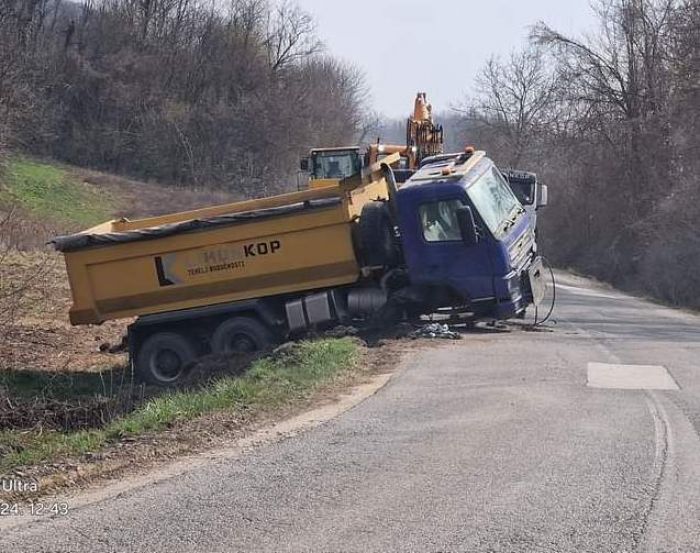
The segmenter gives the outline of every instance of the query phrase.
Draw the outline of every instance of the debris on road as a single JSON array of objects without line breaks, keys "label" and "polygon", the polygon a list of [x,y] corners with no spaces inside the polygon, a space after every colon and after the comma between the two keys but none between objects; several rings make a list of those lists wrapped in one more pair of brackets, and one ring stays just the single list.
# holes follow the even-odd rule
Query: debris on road
[{"label": "debris on road", "polygon": [[339,338],[349,336],[356,336],[360,333],[357,327],[348,325],[337,325],[332,328],[324,332],[323,335],[324,337],[335,338]]},{"label": "debris on road", "polygon": [[463,337],[457,332],[451,330],[447,324],[433,323],[429,323],[414,331],[410,335],[411,338],[434,338],[458,340]]}]

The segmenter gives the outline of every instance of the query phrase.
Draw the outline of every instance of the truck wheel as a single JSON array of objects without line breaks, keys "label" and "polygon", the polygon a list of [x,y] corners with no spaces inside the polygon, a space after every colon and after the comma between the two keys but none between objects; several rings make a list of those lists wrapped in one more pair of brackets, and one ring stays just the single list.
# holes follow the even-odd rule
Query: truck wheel
[{"label": "truck wheel", "polygon": [[223,322],[218,326],[213,335],[211,344],[213,353],[231,353],[235,352],[244,353],[249,353],[265,349],[272,343],[272,336],[269,330],[261,323],[254,319],[246,317],[234,317]]},{"label": "truck wheel", "polygon": [[387,202],[373,201],[363,206],[359,223],[363,257],[368,266],[395,266],[398,262],[398,253],[394,238],[393,228]]},{"label": "truck wheel", "polygon": [[172,332],[161,332],[152,335],[146,339],[136,355],[135,366],[136,375],[144,382],[159,386],[168,386],[174,384],[186,371],[188,367],[195,359],[196,353],[194,348],[187,338],[180,334]]}]

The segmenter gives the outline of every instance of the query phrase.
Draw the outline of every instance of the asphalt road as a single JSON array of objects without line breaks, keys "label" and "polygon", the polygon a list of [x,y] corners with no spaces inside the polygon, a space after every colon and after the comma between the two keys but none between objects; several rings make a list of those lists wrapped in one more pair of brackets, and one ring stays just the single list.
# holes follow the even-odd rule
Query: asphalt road
[{"label": "asphalt road", "polygon": [[[546,331],[474,332],[455,343],[413,352],[388,385],[374,396],[339,417],[311,431],[257,449],[234,461],[213,462],[189,473],[72,511],[69,515],[13,529],[0,537],[0,551],[175,552],[262,551],[351,551],[700,552],[700,318],[593,286],[585,280],[564,276],[554,324]],[[676,387],[680,389],[629,389],[635,386]]]}]

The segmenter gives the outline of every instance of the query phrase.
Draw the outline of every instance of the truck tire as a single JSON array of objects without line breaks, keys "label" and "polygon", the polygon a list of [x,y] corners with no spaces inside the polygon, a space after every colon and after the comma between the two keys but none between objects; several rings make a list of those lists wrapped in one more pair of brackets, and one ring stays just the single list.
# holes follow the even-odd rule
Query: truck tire
[{"label": "truck tire", "polygon": [[273,340],[272,334],[267,327],[255,319],[247,317],[234,317],[223,322],[217,327],[213,335],[211,345],[212,353],[231,353],[235,352],[244,353],[251,353],[257,351],[263,350],[270,346]]},{"label": "truck tire", "polygon": [[148,337],[144,342],[137,353],[134,365],[135,373],[139,379],[149,384],[160,386],[170,386],[176,383],[185,373],[196,357],[196,351],[188,339],[183,335],[173,332],[159,332]]},{"label": "truck tire", "polygon": [[359,224],[363,258],[368,266],[395,266],[398,262],[398,251],[395,243],[393,228],[387,202],[372,201],[362,207]]}]

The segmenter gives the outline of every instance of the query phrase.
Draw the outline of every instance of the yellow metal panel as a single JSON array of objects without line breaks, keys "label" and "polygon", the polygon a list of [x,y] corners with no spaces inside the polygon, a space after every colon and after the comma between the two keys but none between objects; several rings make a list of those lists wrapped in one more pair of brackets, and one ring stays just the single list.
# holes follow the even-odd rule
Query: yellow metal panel
[{"label": "yellow metal panel", "polygon": [[175,249],[183,249],[202,246],[230,240],[232,235],[241,241],[281,232],[288,232],[345,223],[347,219],[344,206],[339,204],[327,208],[252,221],[229,226],[220,226],[209,229],[173,235],[156,239],[112,244],[102,247],[96,247],[69,253],[72,259],[84,263],[94,263],[145,255],[154,255],[160,252]]},{"label": "yellow metal panel", "polygon": [[[376,162],[368,167],[363,175],[348,178],[341,181],[340,187],[349,191],[349,197],[347,203],[347,213],[349,218],[352,219],[360,216],[362,208],[369,201],[384,199],[389,199],[388,185],[383,175],[382,167],[384,164],[391,165],[400,159],[400,153],[393,153],[385,158],[380,162]],[[363,185],[358,185],[359,181]]]},{"label": "yellow metal panel", "polygon": [[343,205],[302,214],[296,214],[145,241],[131,242],[73,252],[66,255],[74,298],[71,319],[77,324],[207,305],[332,286],[354,282],[358,278],[359,270],[355,257],[350,229]]},{"label": "yellow metal panel", "polygon": [[309,179],[309,189],[315,189],[329,187],[336,187],[340,184],[340,179]]},{"label": "yellow metal panel", "polygon": [[205,219],[223,215],[279,207],[312,200],[325,198],[338,197],[342,192],[336,188],[328,188],[295,192],[264,198],[237,202],[177,213],[133,221],[125,220],[111,221],[111,232],[120,232],[137,229],[147,228],[197,219]]},{"label": "yellow metal panel", "polygon": [[363,206],[370,201],[388,198],[388,192],[386,182],[382,180],[380,181],[376,181],[364,187],[356,189],[350,192],[350,198],[347,206],[349,218],[359,217]]}]

